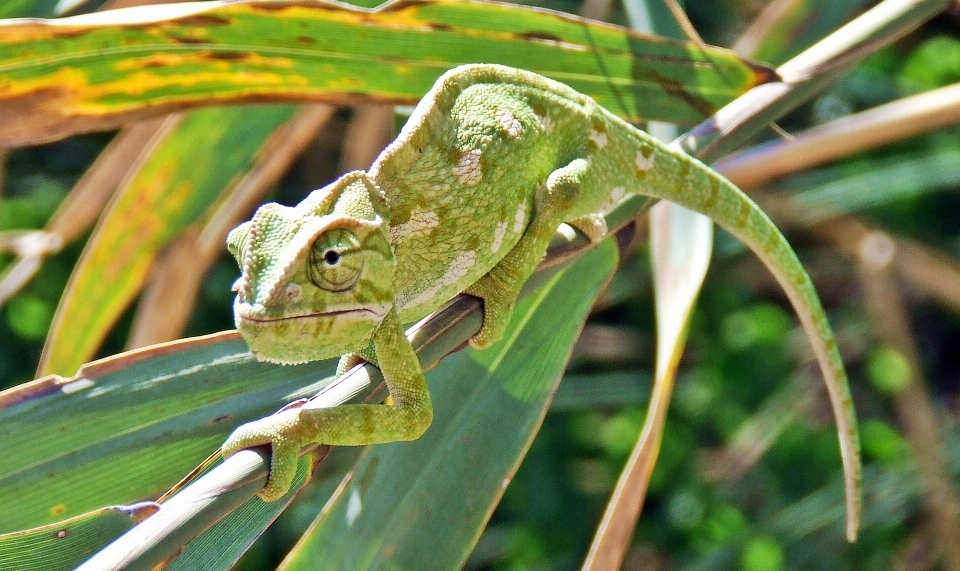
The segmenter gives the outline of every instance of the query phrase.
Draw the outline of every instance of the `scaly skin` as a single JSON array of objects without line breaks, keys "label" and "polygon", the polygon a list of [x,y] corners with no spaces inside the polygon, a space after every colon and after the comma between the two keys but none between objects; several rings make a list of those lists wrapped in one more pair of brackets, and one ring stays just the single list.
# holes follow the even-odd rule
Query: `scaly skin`
[{"label": "scaly skin", "polygon": [[736,187],[699,161],[671,149],[598,106],[593,100],[561,84],[532,73],[496,65],[468,65],[446,72],[421,102],[395,142],[385,149],[368,172],[350,172],[291,208],[269,203],[229,235],[228,244],[242,268],[235,306],[236,324],[259,359],[285,363],[302,362],[345,354],[343,365],[355,362],[360,351],[380,367],[395,405],[347,405],[328,409],[293,408],[240,427],[223,446],[225,457],[248,446],[272,445],[270,479],[260,496],[271,501],[288,491],[300,448],[309,443],[355,445],[417,439],[430,424],[432,409],[422,370],[401,325],[422,318],[462,291],[484,300],[484,325],[470,343],[483,349],[501,338],[519,290],[538,264],[560,222],[568,222],[596,242],[608,233],[602,216],[633,193],[664,199],[709,216],[751,248],[775,276],[793,303],[821,364],[839,428],[839,436],[848,480],[848,535],[855,533],[859,511],[860,465],[855,415],[841,358],[813,285],[787,242],[766,215]]}]

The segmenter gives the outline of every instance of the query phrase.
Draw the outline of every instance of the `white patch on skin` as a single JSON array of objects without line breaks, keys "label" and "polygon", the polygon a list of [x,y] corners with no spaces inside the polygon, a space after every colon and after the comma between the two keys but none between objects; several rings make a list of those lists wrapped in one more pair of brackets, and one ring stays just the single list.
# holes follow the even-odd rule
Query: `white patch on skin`
[{"label": "white patch on skin", "polygon": [[521,203],[516,214],[513,229],[514,233],[520,233],[523,229],[525,220],[526,212],[526,205],[523,203]]},{"label": "white patch on skin", "polygon": [[358,491],[354,487],[351,491],[346,512],[347,523],[350,528],[352,526],[360,514],[362,510],[362,505]]},{"label": "white patch on skin", "polygon": [[440,289],[440,284],[435,284],[417,295],[408,301],[399,305],[404,309],[418,306],[433,300]]},{"label": "white patch on skin", "polygon": [[606,146],[608,142],[608,138],[606,133],[592,130],[589,135],[589,140],[595,144],[598,149],[602,149]]},{"label": "white patch on skin", "polygon": [[397,225],[390,228],[389,233],[391,242],[397,242],[414,237],[424,237],[429,235],[435,227],[439,226],[439,217],[435,212],[431,211],[424,212],[417,210],[412,210],[408,221]]},{"label": "white patch on skin", "polygon": [[457,255],[438,282],[434,285],[416,296],[408,303],[403,306],[407,308],[414,307],[434,300],[436,296],[443,287],[456,284],[466,275],[469,270],[476,262],[476,251],[470,250],[461,253]]},{"label": "white patch on skin", "polygon": [[519,120],[507,109],[500,109],[496,112],[495,117],[510,138],[515,138],[519,136],[523,133],[523,127]]},{"label": "white patch on skin", "polygon": [[548,134],[552,132],[553,128],[553,123],[551,118],[547,115],[541,115],[537,114],[536,118],[540,126],[544,132]]},{"label": "white patch on skin", "polygon": [[478,149],[467,149],[462,152],[458,163],[453,170],[460,182],[468,186],[474,186],[481,181],[482,175],[480,159],[482,152]]},{"label": "white patch on skin", "polygon": [[494,253],[498,252],[502,244],[507,228],[507,222],[504,221],[497,224],[495,228],[494,237],[493,241],[491,245],[491,252]]},{"label": "white patch on skin", "polygon": [[286,297],[289,302],[295,302],[299,300],[302,294],[302,288],[298,284],[291,282],[286,286],[285,291]]},{"label": "white patch on skin", "polygon": [[462,277],[466,275],[469,270],[476,262],[476,252],[471,250],[460,253],[453,261],[441,279],[441,286],[453,285],[459,281]]},{"label": "white patch on skin", "polygon": [[645,157],[641,151],[638,151],[636,155],[635,162],[637,169],[642,172],[645,172],[649,170],[654,167],[655,154],[651,153],[649,157]]}]

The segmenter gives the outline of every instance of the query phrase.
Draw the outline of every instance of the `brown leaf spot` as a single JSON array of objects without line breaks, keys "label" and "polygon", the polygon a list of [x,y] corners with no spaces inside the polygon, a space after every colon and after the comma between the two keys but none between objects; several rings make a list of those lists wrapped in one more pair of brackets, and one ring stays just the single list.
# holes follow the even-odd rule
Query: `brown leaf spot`
[{"label": "brown leaf spot", "polygon": [[454,27],[448,24],[440,22],[428,22],[427,25],[429,28],[435,31],[443,31],[448,32],[454,30]]},{"label": "brown leaf spot", "polygon": [[248,53],[232,51],[223,52],[215,51],[207,54],[209,58],[217,60],[232,61],[236,61],[243,60],[249,57]]},{"label": "brown leaf spot", "polygon": [[[276,2],[278,3],[261,3],[247,6],[245,7],[252,11],[269,12],[282,12],[295,7],[284,3]],[[322,3],[317,3],[316,6],[310,6],[313,8],[330,10],[347,11],[343,8],[338,6],[328,6]]]},{"label": "brown leaf spot", "polygon": [[219,415],[211,419],[208,423],[210,425],[215,425],[220,423],[232,417],[230,413]]},{"label": "brown leaf spot", "polygon": [[172,40],[178,43],[183,44],[204,44],[209,43],[209,40],[200,38],[196,38],[183,36],[179,36],[171,34],[167,36]]},{"label": "brown leaf spot", "polygon": [[565,41],[559,36],[545,32],[539,31],[528,31],[516,34],[516,37],[528,41],[546,41],[556,43],[561,43]]},{"label": "brown leaf spot", "polygon": [[231,19],[216,15],[210,14],[196,14],[173,21],[179,25],[188,26],[205,27],[229,25],[233,22]]}]

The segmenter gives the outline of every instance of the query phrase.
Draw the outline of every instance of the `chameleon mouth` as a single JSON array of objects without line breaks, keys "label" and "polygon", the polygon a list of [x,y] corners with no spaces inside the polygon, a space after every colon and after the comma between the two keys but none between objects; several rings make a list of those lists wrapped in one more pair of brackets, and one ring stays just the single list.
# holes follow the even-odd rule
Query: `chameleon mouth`
[{"label": "chameleon mouth", "polygon": [[370,308],[357,308],[324,312],[319,312],[299,315],[276,317],[255,317],[238,311],[237,317],[246,323],[269,325],[267,324],[298,320],[354,315],[358,316],[367,314],[381,319],[384,315]]}]

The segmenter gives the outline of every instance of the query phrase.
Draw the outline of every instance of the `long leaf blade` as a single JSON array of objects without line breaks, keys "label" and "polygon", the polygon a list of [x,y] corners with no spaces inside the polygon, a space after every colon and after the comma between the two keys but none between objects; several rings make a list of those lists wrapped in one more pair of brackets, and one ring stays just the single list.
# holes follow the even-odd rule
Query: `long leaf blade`
[{"label": "long leaf blade", "polygon": [[594,97],[605,106],[629,118],[645,117],[689,124],[702,118],[750,87],[775,77],[770,70],[745,62],[729,51],[640,35],[621,28],[549,11],[476,1],[430,0],[399,1],[372,11],[319,2],[248,0],[237,2],[203,2],[125,9],[56,20],[13,20],[0,22],[0,144],[20,144],[110,127],[140,117],[192,106],[257,101],[313,101],[335,103],[359,100],[411,104],[424,94],[443,71],[462,63],[482,61],[522,67],[548,75]]},{"label": "long leaf blade", "polygon": [[235,425],[269,414],[293,398],[310,394],[335,371],[333,360],[282,368],[256,362],[236,332],[204,337],[127,353],[87,365],[71,379],[49,377],[0,393],[0,436],[7,445],[0,461],[0,534],[53,523],[108,505],[127,503],[158,496],[217,448]]},{"label": "long leaf blade", "polygon": [[66,571],[73,568],[89,555],[90,551],[97,549],[114,537],[132,527],[139,521],[155,513],[159,507],[154,502],[144,502],[128,506],[114,506],[100,509],[60,522],[20,532],[0,535],[0,567],[6,571]]}]

